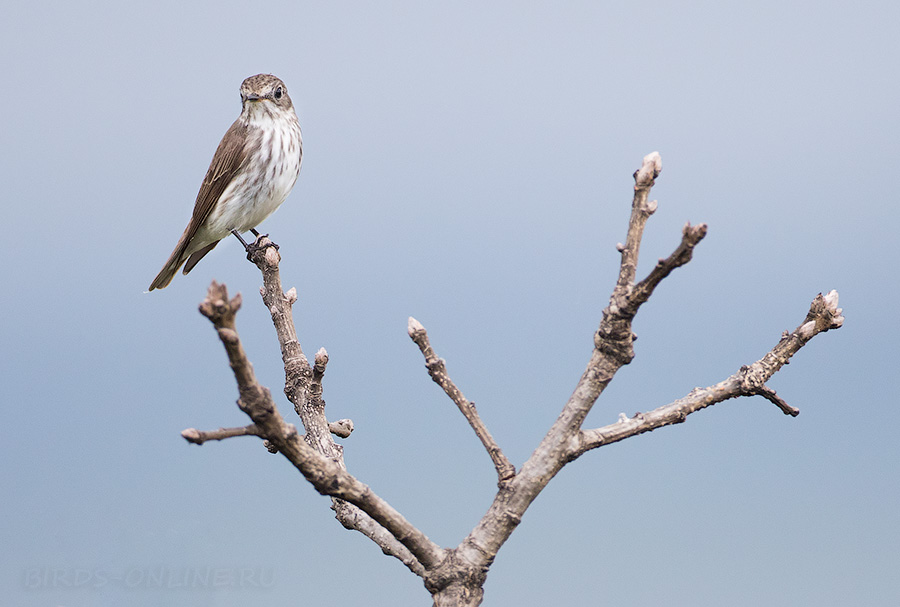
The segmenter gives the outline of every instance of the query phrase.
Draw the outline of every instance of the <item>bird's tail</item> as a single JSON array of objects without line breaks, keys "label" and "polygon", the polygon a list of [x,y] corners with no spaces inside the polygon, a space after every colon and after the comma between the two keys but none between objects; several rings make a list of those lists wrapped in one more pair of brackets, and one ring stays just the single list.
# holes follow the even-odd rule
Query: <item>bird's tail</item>
[{"label": "bird's tail", "polygon": [[188,239],[189,236],[196,236],[185,230],[175,249],[162,269],[150,285],[149,290],[162,289],[169,285],[181,266],[184,265],[183,273],[187,274],[199,261],[217,245],[219,241],[215,241],[196,250],[194,246],[190,246],[194,239]]},{"label": "bird's tail", "polygon": [[188,256],[187,250],[190,240],[190,226],[185,230],[172,253],[162,269],[150,285],[149,291],[156,289],[162,289],[169,285],[172,280],[179,269],[184,263]]},{"label": "bird's tail", "polygon": [[162,289],[169,285],[173,278],[185,261],[184,248],[180,244],[173,252],[159,273],[155,278],[149,287],[149,291],[156,289]]}]

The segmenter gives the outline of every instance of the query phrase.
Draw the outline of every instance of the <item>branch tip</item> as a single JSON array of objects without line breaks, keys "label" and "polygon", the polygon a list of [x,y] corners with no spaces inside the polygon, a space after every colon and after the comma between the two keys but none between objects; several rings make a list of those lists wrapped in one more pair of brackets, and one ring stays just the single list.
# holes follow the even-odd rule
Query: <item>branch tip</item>
[{"label": "branch tip", "polygon": [[468,422],[488,453],[498,474],[498,486],[508,481],[515,476],[515,467],[509,462],[481,419],[473,402],[466,398],[449,376],[446,367],[445,361],[437,356],[429,341],[426,330],[422,324],[413,317],[409,317],[408,324],[408,334],[419,348],[425,360],[425,365],[431,379],[442,388],[445,393],[456,405]]},{"label": "branch tip", "polygon": [[235,315],[242,305],[242,298],[240,292],[229,300],[228,296],[227,285],[218,283],[214,279],[207,291],[207,295],[199,307],[199,311],[212,322],[217,327],[228,326],[233,327]]},{"label": "branch tip", "polygon": [[830,324],[829,328],[839,328],[843,325],[844,318],[842,315],[842,308],[838,307],[839,299],[839,295],[836,290],[832,290],[822,297],[826,312],[830,315]]},{"label": "branch tip", "polygon": [[329,423],[329,431],[333,434],[341,438],[348,438],[354,429],[354,425],[351,419],[342,419],[337,421]]},{"label": "branch tip", "polygon": [[424,326],[417,320],[414,317],[410,316],[408,320],[408,333],[411,338],[415,340],[417,334],[425,332]]},{"label": "branch tip", "polygon": [[635,183],[635,188],[646,188],[652,186],[656,177],[659,175],[662,169],[662,162],[660,154],[655,151],[643,157],[641,168],[636,171],[634,175]]},{"label": "branch tip", "polygon": [[835,289],[824,295],[819,293],[812,302],[804,323],[796,331],[796,335],[806,342],[818,333],[839,328],[843,325],[844,320],[842,308],[838,307],[839,295]]},{"label": "branch tip", "polygon": [[762,385],[755,393],[765,398],[778,407],[786,415],[794,417],[798,416],[800,414],[800,410],[789,405],[784,399],[777,395],[775,390],[768,387],[769,386]]},{"label": "branch tip", "polygon": [[180,433],[188,442],[199,445],[212,440],[219,441],[238,436],[260,436],[260,430],[254,423],[247,426],[234,428],[221,428],[211,431],[201,431],[194,428],[189,428]]},{"label": "branch tip", "polygon": [[690,222],[687,222],[685,229],[685,235],[689,236],[695,243],[695,244],[701,240],[707,235],[708,229],[708,225],[705,223],[700,223],[695,226],[691,226]]}]

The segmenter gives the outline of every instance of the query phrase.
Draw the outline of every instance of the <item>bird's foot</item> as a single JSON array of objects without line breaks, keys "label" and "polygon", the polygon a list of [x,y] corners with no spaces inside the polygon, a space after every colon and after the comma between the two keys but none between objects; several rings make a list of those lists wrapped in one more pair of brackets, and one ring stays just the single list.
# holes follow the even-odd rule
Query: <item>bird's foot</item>
[{"label": "bird's foot", "polygon": [[[273,247],[277,250],[279,250],[279,246],[270,240],[268,240],[268,234],[261,234],[253,228],[249,231],[255,235],[256,239],[253,243],[248,243],[243,239],[238,231],[233,229],[232,233],[241,243],[245,249],[248,260],[255,263],[254,257],[257,253],[264,252],[265,248]],[[267,239],[267,242],[261,243],[262,239]]]},{"label": "bird's foot", "polygon": [[[254,242],[246,246],[247,255],[247,259],[255,263],[253,257],[258,253],[264,253],[265,249],[272,247],[277,251],[280,247],[275,243],[268,239],[268,234],[259,234],[255,230],[251,230],[257,237]],[[265,238],[265,242],[260,242],[264,240]]]}]

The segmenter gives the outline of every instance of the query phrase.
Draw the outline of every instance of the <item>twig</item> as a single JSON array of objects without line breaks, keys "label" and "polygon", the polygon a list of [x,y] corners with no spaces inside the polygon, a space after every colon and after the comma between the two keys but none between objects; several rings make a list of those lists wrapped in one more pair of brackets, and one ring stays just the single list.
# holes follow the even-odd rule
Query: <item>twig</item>
[{"label": "twig", "polygon": [[620,248],[622,256],[616,289],[628,290],[634,281],[638,261],[640,246],[644,228],[648,219],[657,209],[657,201],[648,201],[649,193],[662,169],[661,157],[657,151],[643,157],[642,166],[633,174],[635,182],[631,217],[629,223],[625,245]]},{"label": "twig", "polygon": [[390,532],[359,508],[341,499],[332,499],[332,509],[335,513],[335,518],[348,530],[360,532],[380,547],[385,555],[392,556],[400,561],[412,572],[421,578],[427,574],[424,566],[408,548],[399,542]]},{"label": "twig", "polygon": [[683,422],[690,414],[723,401],[741,396],[760,395],[771,401],[787,415],[795,416],[799,414],[799,410],[789,405],[764,384],[802,347],[816,334],[843,326],[842,310],[838,306],[838,293],[832,290],[827,296],[819,294],[812,302],[809,313],[803,323],[792,333],[785,333],[775,347],[762,358],[751,365],[744,366],[736,373],[725,380],[707,388],[696,388],[684,397],[672,403],[601,428],[583,430],[570,455],[572,460],[589,450],[617,442],[664,426]]},{"label": "twig", "polygon": [[313,375],[313,384],[321,387],[322,382],[327,365],[329,361],[329,357],[327,352],[324,347],[319,349],[314,358]]},{"label": "twig", "polygon": [[451,379],[447,373],[445,361],[437,356],[431,346],[426,330],[422,324],[414,318],[410,317],[408,323],[408,333],[411,339],[417,344],[425,359],[426,367],[430,376],[434,382],[438,384],[456,405],[467,420],[487,451],[498,473],[498,484],[502,484],[515,476],[515,467],[509,462],[481,419],[474,404],[466,398]]},{"label": "twig", "polygon": [[191,443],[201,445],[205,442],[213,440],[219,441],[228,438],[239,436],[261,436],[260,431],[254,423],[247,426],[234,428],[221,428],[211,431],[201,431],[194,428],[190,428],[182,431],[182,437]]},{"label": "twig", "polygon": [[656,286],[675,269],[688,263],[692,258],[693,248],[707,235],[707,225],[703,223],[693,227],[688,221],[683,228],[682,241],[677,249],[667,258],[658,260],[656,265],[649,275],[634,287],[626,309],[634,315],[639,307],[648,300]]},{"label": "twig", "polygon": [[763,386],[754,392],[749,394],[757,394],[765,398],[774,404],[786,414],[795,417],[799,415],[800,410],[791,406],[783,399],[777,395],[775,390],[770,388],[767,386]]},{"label": "twig", "polygon": [[[323,397],[323,388],[322,384],[329,357],[324,347],[316,353],[312,370],[312,376],[306,388],[307,398],[300,398],[295,406],[298,413],[304,412],[301,418],[307,421],[312,425],[321,424],[325,419],[324,409],[325,405]],[[324,441],[322,446],[325,451],[333,451],[333,441]],[[303,407],[298,405],[302,402],[307,402],[307,409],[305,412]]]}]

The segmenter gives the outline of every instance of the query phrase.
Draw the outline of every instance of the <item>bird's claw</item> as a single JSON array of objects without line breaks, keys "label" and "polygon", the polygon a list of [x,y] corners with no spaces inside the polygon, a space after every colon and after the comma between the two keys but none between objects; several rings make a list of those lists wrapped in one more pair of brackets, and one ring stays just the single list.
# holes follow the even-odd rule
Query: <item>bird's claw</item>
[{"label": "bird's claw", "polygon": [[256,240],[252,243],[246,245],[247,257],[249,261],[253,262],[253,256],[257,253],[263,251],[267,248],[272,247],[279,251],[280,246],[270,240],[260,245],[260,240],[268,238],[268,234],[257,234],[254,229],[253,231],[257,236]]}]

